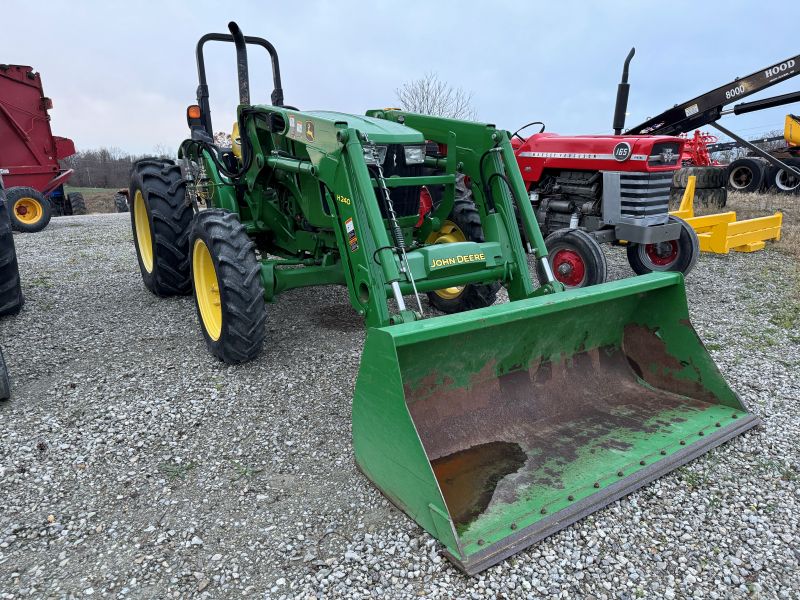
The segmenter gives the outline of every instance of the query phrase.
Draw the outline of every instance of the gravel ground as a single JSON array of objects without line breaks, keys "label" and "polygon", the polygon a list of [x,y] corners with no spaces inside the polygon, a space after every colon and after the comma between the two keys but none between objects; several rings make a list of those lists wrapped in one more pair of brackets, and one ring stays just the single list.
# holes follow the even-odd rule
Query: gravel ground
[{"label": "gravel ground", "polygon": [[[800,369],[797,306],[790,303],[795,261],[773,249],[749,255],[703,256],[687,283],[694,323],[729,381],[765,424],[472,579],[461,575],[440,556],[440,546],[383,498],[355,468],[350,447],[350,400],[365,332],[341,288],[324,288],[289,291],[270,307],[268,346],[256,362],[235,368],[216,363],[205,351],[190,298],[158,299],[144,289],[136,266],[127,214],[58,218],[41,234],[16,236],[28,302],[22,314],[0,321],[0,336],[15,383],[14,398],[0,406],[0,597],[221,597],[308,598],[319,597],[574,598],[773,597],[800,598],[800,449]],[[629,276],[623,253],[618,248],[608,253],[614,276]]]}]

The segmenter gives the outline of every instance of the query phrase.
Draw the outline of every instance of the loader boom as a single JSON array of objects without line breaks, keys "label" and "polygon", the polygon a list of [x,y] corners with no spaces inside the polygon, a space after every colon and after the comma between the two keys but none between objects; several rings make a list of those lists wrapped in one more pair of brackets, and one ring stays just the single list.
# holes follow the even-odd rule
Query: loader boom
[{"label": "loader boom", "polygon": [[[625,134],[676,135],[688,132],[715,122],[726,113],[723,107],[800,74],[800,54],[785,60],[767,67],[718,87],[695,98],[677,105],[627,130]],[[778,104],[767,102],[774,99],[760,100],[754,107],[732,109],[728,112],[738,114],[797,101],[796,94],[781,98]]]}]

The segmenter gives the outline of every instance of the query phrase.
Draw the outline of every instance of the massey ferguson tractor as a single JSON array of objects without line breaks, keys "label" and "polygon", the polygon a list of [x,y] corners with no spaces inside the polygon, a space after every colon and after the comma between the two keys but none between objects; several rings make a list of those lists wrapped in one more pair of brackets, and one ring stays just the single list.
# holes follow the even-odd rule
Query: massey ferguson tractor
[{"label": "massey ferguson tractor", "polygon": [[[644,135],[619,135],[623,126],[629,88],[628,79],[629,65],[634,53],[632,49],[626,59],[618,92],[614,123],[615,135],[563,136],[546,132],[542,122],[529,123],[512,134],[512,144],[539,225],[545,235],[551,268],[557,280],[568,287],[582,287],[605,282],[608,266],[601,245],[625,243],[629,265],[638,275],[658,271],[678,271],[686,275],[692,269],[700,252],[698,239],[691,227],[680,219],[669,215],[670,189],[675,172],[682,167],[680,161],[685,139],[679,137]],[[519,133],[532,125],[541,125],[540,131],[526,139]]]},{"label": "massey ferguson tractor", "polygon": [[[201,333],[210,352],[227,364],[257,359],[272,318],[269,303],[287,289],[338,284],[368,328],[352,405],[352,442],[357,466],[398,507],[442,543],[450,560],[470,574],[483,570],[759,423],[725,382],[690,324],[682,275],[664,272],[569,291],[550,272],[547,253],[507,132],[486,124],[380,109],[363,116],[322,110],[302,110],[284,103],[277,50],[264,38],[244,36],[234,22],[229,34],[205,34],[197,44],[198,102],[187,109],[190,136],[180,145],[181,166],[164,159],[138,161],[130,179],[131,221],[137,258],[145,287],[160,297],[193,293]],[[211,41],[235,43],[240,94],[231,148],[215,143],[203,60],[203,45]],[[275,85],[267,105],[250,102],[247,45],[268,50]],[[679,239],[680,225],[622,220],[623,214],[648,222],[649,211],[619,214],[622,235],[633,240],[639,228],[659,228],[660,234],[638,235],[639,243],[658,244],[662,234]],[[420,219],[422,187],[441,186],[444,191]],[[537,286],[529,273],[528,253],[541,265],[542,279]],[[624,197],[648,207],[648,186],[631,186],[643,194]],[[494,304],[499,287],[506,287],[509,302]],[[269,340],[270,357],[281,351],[279,340]],[[447,152],[428,153],[429,141]],[[620,189],[628,189],[628,180],[619,177]]]}]

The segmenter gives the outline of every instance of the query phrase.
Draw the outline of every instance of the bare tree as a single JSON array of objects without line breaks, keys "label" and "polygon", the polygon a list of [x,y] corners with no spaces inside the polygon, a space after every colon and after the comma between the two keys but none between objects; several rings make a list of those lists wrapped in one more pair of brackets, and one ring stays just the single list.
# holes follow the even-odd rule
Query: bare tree
[{"label": "bare tree", "polygon": [[398,101],[403,109],[412,112],[429,115],[469,120],[476,120],[476,112],[472,104],[472,93],[464,91],[461,87],[455,88],[446,82],[441,80],[437,73],[427,73],[424,77],[405,83],[395,91]]},{"label": "bare tree", "polygon": [[157,144],[154,148],[154,155],[160,158],[169,159],[173,159],[177,158],[177,154],[174,148],[165,144]]},{"label": "bare tree", "polygon": [[[764,133],[758,138],[749,140],[756,146],[768,152],[783,150],[787,145],[783,138],[783,129],[776,129]],[[752,154],[749,148],[743,146],[739,146],[732,149],[714,153],[713,158],[723,163],[729,163],[739,158]],[[780,140],[766,141],[761,141],[773,137],[780,137]]]}]

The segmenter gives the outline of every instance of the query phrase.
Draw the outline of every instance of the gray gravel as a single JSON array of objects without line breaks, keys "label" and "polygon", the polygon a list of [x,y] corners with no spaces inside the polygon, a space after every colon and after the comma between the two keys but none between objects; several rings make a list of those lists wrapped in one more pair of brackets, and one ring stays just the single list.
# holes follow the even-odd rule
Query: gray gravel
[{"label": "gray gravel", "polygon": [[[785,300],[793,283],[792,261],[774,249],[749,255],[703,256],[688,283],[694,323],[731,384],[766,424],[472,579],[461,575],[440,556],[440,546],[383,498],[355,468],[350,447],[350,400],[364,336],[360,319],[349,307],[344,289],[324,288],[291,291],[270,307],[268,346],[256,362],[232,369],[207,355],[190,298],[158,299],[144,289],[136,266],[127,214],[56,219],[42,234],[16,236],[28,303],[21,315],[0,320],[0,336],[14,380],[14,398],[0,407],[0,597],[224,597],[305,598],[322,597],[539,598],[800,597],[799,561],[800,477],[800,335],[792,327]],[[614,276],[629,276],[622,251],[608,252]]]}]

